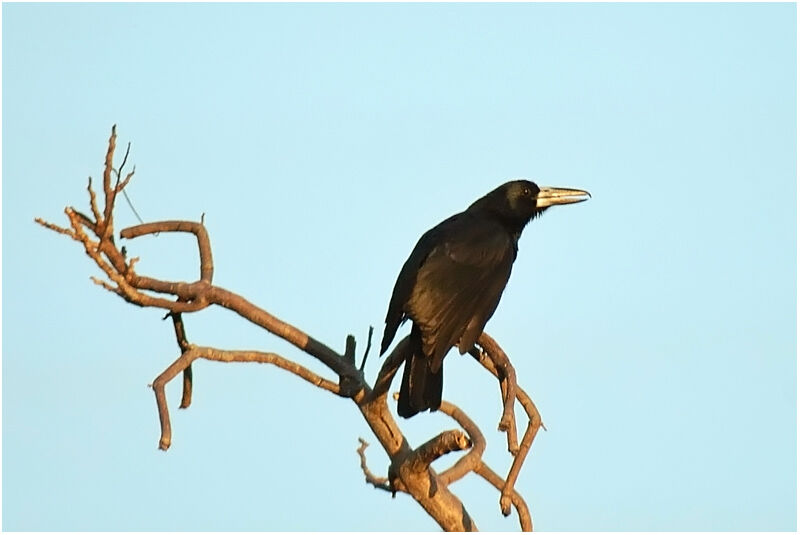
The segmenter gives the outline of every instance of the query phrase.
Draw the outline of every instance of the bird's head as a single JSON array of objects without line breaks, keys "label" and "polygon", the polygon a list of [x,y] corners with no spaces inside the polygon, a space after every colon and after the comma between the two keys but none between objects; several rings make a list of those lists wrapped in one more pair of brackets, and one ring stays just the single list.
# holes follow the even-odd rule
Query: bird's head
[{"label": "bird's head", "polygon": [[541,187],[532,181],[524,180],[515,180],[502,185],[474,203],[469,209],[488,212],[510,226],[521,231],[528,222],[541,214],[548,208],[555,205],[576,203],[586,201],[591,195],[587,192],[579,189],[546,187]]}]

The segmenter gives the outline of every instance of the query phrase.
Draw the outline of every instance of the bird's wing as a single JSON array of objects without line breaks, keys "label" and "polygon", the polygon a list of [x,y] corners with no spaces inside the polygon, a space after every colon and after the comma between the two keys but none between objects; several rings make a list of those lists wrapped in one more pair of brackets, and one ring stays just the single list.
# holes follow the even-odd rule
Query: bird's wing
[{"label": "bird's wing", "polygon": [[462,352],[472,346],[496,308],[510,275],[512,265],[516,255],[516,242],[498,223],[464,212],[442,224],[424,261],[418,269],[405,311],[421,329],[424,353],[431,359],[430,368],[436,372],[449,348],[458,342]]},{"label": "bird's wing", "polygon": [[419,270],[437,244],[443,229],[449,228],[453,221],[462,214],[458,214],[447,219],[423,234],[420,238],[401,269],[395,284],[386,315],[384,332],[381,345],[380,354],[383,354],[391,343],[401,323],[407,318],[406,305],[412,293]]}]

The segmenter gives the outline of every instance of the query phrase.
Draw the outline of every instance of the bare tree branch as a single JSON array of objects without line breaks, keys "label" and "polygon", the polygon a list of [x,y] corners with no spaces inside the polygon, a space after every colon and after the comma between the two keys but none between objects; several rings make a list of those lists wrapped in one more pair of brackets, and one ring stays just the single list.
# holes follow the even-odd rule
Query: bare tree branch
[{"label": "bare tree branch", "polygon": [[187,369],[197,358],[225,362],[254,362],[271,364],[290,372],[316,386],[339,395],[339,385],[321,377],[308,369],[300,365],[273,353],[266,353],[255,351],[230,351],[207,347],[191,346],[160,375],[155,379],[152,386],[155,392],[162,431],[159,446],[162,450],[168,449],[171,443],[171,427],[168,409],[166,404],[165,385],[179,373]]},{"label": "bare tree branch", "polygon": [[361,363],[359,367],[359,370],[362,374],[372,345],[372,338],[374,330],[373,326],[370,325],[367,338],[367,343],[366,348],[363,355]]},{"label": "bare tree branch", "polygon": [[117,177],[117,181],[116,183],[117,187],[119,187],[121,175],[127,162],[130,152],[131,147],[131,143],[128,141],[125,153],[123,157],[123,160],[119,167],[115,172]]},{"label": "bare tree branch", "polygon": [[[180,313],[168,313],[167,317],[171,317],[173,324],[178,345],[182,353],[188,352],[190,345],[186,336],[185,327]],[[192,395],[193,374],[191,363],[183,371],[183,391],[181,403],[179,407],[183,409],[187,408],[191,405]]]},{"label": "bare tree branch", "polygon": [[501,388],[501,394],[503,398],[503,413],[497,429],[507,432],[508,450],[512,455],[516,455],[518,450],[516,422],[514,411],[514,403],[517,388],[516,373],[507,356],[494,339],[484,332],[478,339],[478,343],[495,363]]},{"label": "bare tree branch", "polygon": [[185,232],[194,234],[197,239],[200,258],[200,280],[208,283],[212,283],[213,273],[213,259],[209,237],[206,229],[202,223],[189,222],[185,221],[162,221],[162,222],[142,224],[124,229],[120,234],[122,238],[129,239],[133,239],[144,235],[155,234],[162,232]]},{"label": "bare tree branch", "polygon": [[[500,505],[502,513],[507,516],[510,514],[512,499],[513,488],[522,466],[531,446],[539,427],[543,426],[540,415],[531,399],[521,388],[516,387],[516,396],[528,415],[529,421],[522,443],[513,461],[501,493]],[[493,352],[500,348],[497,344],[487,343],[483,351],[474,351],[470,352],[484,367],[497,377],[501,374],[495,361],[492,357],[487,347]],[[479,342],[484,339],[485,333],[479,338]]]},{"label": "bare tree branch", "polygon": [[183,390],[181,402],[178,408],[185,409],[191,405],[192,397],[193,373],[191,363],[183,371]]},{"label": "bare tree branch", "polygon": [[405,360],[410,342],[410,337],[406,335],[395,347],[390,354],[385,360],[379,372],[371,394],[375,398],[387,396],[392,381],[400,366]]},{"label": "bare tree branch", "polygon": [[70,229],[58,226],[54,224],[48,222],[40,218],[35,218],[35,222],[43,226],[60,234],[66,235],[74,239],[76,239],[74,232]]},{"label": "bare tree branch", "polygon": [[452,452],[464,450],[470,448],[472,444],[468,437],[461,430],[449,430],[441,433],[423,444],[413,451],[408,461],[412,470],[419,471],[426,470],[435,460],[444,455]]},{"label": "bare tree branch", "polygon": [[97,278],[93,276],[90,276],[90,280],[96,284],[109,291],[113,293],[119,293],[118,289],[110,284],[106,281]]},{"label": "bare tree branch", "polygon": [[89,176],[87,189],[90,197],[90,205],[95,221],[101,221],[101,215],[98,208],[96,194],[92,186],[92,178]]},{"label": "bare tree branch", "polygon": [[[528,532],[533,531],[533,525],[530,513],[527,505],[523,498],[514,490],[510,497],[511,502],[513,503],[517,511],[522,531]],[[502,492],[506,482],[482,461],[481,461],[475,472],[482,477],[496,488]]]},{"label": "bare tree branch", "polygon": [[113,125],[108,148],[105,160],[105,166],[103,176],[103,188],[105,199],[105,203],[102,222],[99,218],[97,222],[98,236],[101,241],[109,240],[113,233],[113,209],[116,193],[115,189],[111,185],[111,176],[113,168],[113,158],[116,146],[116,125]]},{"label": "bare tree branch", "polygon": [[356,341],[354,335],[347,335],[345,342],[345,350],[344,357],[350,365],[355,365],[355,361]]},{"label": "bare tree branch", "polygon": [[364,439],[359,437],[360,446],[356,450],[360,458],[360,465],[364,474],[367,483],[373,485],[376,489],[384,490],[393,494],[395,491],[389,484],[389,479],[375,476],[369,469],[367,463],[365,452],[366,448],[370,445]]},{"label": "bare tree branch", "polygon": [[440,408],[441,411],[451,417],[467,432],[472,443],[472,447],[470,451],[460,459],[450,468],[442,473],[440,477],[444,484],[448,485],[460,479],[469,473],[477,469],[481,462],[481,459],[486,447],[486,440],[478,427],[460,408],[446,401],[442,401]]},{"label": "bare tree branch", "polygon": [[[191,233],[196,237],[199,260],[199,279],[193,282],[160,280],[135,273],[137,257],[126,259],[126,250],[114,244],[113,213],[116,195],[128,185],[136,169],[121,178],[130,150],[130,143],[119,169],[113,167],[117,129],[113,126],[106,154],[103,177],[103,207],[102,212],[90,178],[88,188],[91,217],[69,207],[65,209],[70,227],[61,227],[37,218],[38,224],[81,243],[86,253],[106,276],[107,280],[91,277],[94,282],[136,306],[162,308],[172,320],[180,355],[152,383],[162,430],[158,447],[165,450],[171,446],[172,432],[165,392],[166,384],[183,372],[183,393],[180,408],[189,408],[192,398],[192,363],[198,359],[232,362],[257,362],[277,366],[324,390],[353,401],[390,459],[387,477],[376,477],[367,467],[365,452],[367,444],[362,438],[358,451],[366,481],[377,488],[393,492],[406,492],[421,505],[445,531],[475,531],[477,527],[460,500],[449,490],[449,485],[474,471],[501,491],[501,510],[509,515],[511,503],[516,507],[523,531],[532,529],[529,511],[523,499],[514,489],[514,484],[541,423],[536,407],[524,391],[517,386],[516,374],[507,356],[493,339],[484,333],[478,342],[482,350],[470,352],[499,381],[504,411],[498,428],[506,432],[509,451],[515,455],[508,477],[503,480],[482,461],[487,439],[463,411],[448,402],[442,402],[441,410],[459,423],[463,430],[444,431],[412,450],[389,409],[388,394],[392,380],[408,355],[409,336],[400,341],[384,361],[372,387],[364,380],[363,369],[371,347],[372,326],[369,333],[361,365],[355,368],[355,339],[348,335],[344,354],[340,354],[295,326],[283,321],[239,295],[213,284],[213,259],[209,236],[203,222],[167,221],[140,224],[123,230],[119,236],[128,239],[165,232]],[[306,354],[318,360],[337,376],[338,382],[324,377],[295,362],[275,353],[245,350],[230,350],[194,345],[187,338],[183,314],[201,310],[213,305],[223,307],[292,344]],[[431,463],[446,453],[470,450],[440,475],[431,468]],[[530,419],[521,443],[517,444],[514,400],[521,403]],[[112,187],[112,173],[116,173],[116,181]]]}]

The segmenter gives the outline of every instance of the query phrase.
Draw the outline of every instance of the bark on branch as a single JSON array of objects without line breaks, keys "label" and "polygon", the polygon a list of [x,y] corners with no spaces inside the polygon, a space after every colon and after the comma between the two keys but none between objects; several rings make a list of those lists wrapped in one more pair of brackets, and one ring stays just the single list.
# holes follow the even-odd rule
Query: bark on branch
[{"label": "bark on branch", "polygon": [[359,437],[360,447],[356,450],[360,457],[361,467],[367,483],[372,485],[378,489],[393,493],[396,491],[389,485],[389,478],[379,477],[373,474],[368,467],[365,452],[366,448],[370,445],[364,439]]},{"label": "bark on branch", "polygon": [[[511,510],[513,489],[524,462],[539,428],[544,426],[539,413],[530,397],[521,388],[517,387],[515,393],[516,398],[524,408],[529,420],[523,439],[515,456],[508,474],[501,491],[500,507],[503,514],[508,516]],[[503,359],[508,360],[504,353],[498,356],[498,352],[502,352],[499,346],[484,332],[479,339],[480,345],[485,343],[483,352],[476,349],[470,352],[485,368],[498,378],[502,375],[501,368]]]},{"label": "bark on branch", "polygon": [[[166,383],[183,373],[183,395],[179,408],[189,408],[192,397],[192,363],[198,359],[232,362],[256,362],[275,366],[293,374],[314,386],[352,400],[390,459],[387,477],[376,476],[368,469],[364,451],[368,443],[362,440],[358,451],[366,481],[380,490],[409,493],[443,529],[449,531],[475,531],[477,527],[460,500],[448,486],[472,472],[487,480],[501,492],[501,510],[509,515],[511,504],[517,509],[523,531],[532,529],[530,514],[524,500],[514,489],[514,484],[542,420],[530,398],[517,384],[515,371],[499,345],[485,333],[479,339],[480,350],[470,352],[500,383],[503,407],[499,428],[506,432],[508,448],[514,457],[508,476],[504,481],[481,460],[487,443],[480,429],[455,405],[444,401],[440,410],[453,418],[464,430],[443,431],[413,450],[389,409],[388,394],[394,377],[406,358],[409,347],[408,336],[400,341],[383,363],[374,383],[370,385],[364,377],[363,370],[371,341],[372,327],[360,366],[356,367],[354,338],[348,335],[345,352],[340,354],[297,327],[282,320],[237,294],[213,284],[213,255],[208,231],[202,222],[166,221],[140,224],[120,231],[119,237],[130,240],[153,234],[178,232],[194,234],[197,242],[199,262],[199,278],[194,282],[161,280],[136,273],[137,257],[128,258],[124,247],[119,249],[115,241],[113,220],[115,200],[133,178],[135,168],[122,178],[130,151],[129,143],[119,169],[113,167],[117,128],[113,126],[107,147],[102,184],[102,199],[94,191],[90,177],[87,186],[90,217],[69,206],[65,210],[69,226],[62,227],[38,218],[34,221],[46,228],[80,243],[86,253],[105,275],[105,279],[92,278],[98,285],[137,306],[163,309],[172,321],[180,356],[152,381],[162,430],[158,447],[167,450],[173,438],[165,391]],[[292,344],[302,352],[322,362],[334,377],[326,378],[283,356],[264,351],[220,349],[191,344],[184,323],[184,314],[198,311],[213,305],[223,307]],[[517,444],[514,404],[518,400],[528,415],[529,422],[521,443]],[[468,451],[441,475],[431,468],[431,463],[443,455],[459,451]]]},{"label": "bark on branch", "polygon": [[449,453],[468,449],[473,445],[465,433],[458,430],[445,431],[434,437],[414,450],[407,461],[411,470],[418,471],[422,471],[428,469],[432,463],[440,457]]}]

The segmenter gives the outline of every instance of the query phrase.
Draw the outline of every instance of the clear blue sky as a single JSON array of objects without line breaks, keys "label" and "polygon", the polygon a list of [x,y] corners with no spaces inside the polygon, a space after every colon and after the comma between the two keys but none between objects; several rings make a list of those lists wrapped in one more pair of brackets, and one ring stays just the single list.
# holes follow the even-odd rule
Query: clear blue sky
[{"label": "clear blue sky", "polygon": [[[258,365],[197,363],[192,409],[178,412],[179,381],[168,387],[174,430],[172,450],[157,451],[158,421],[150,383],[178,354],[171,327],[157,310],[132,307],[88,281],[99,273],[77,244],[34,225],[35,215],[64,223],[63,206],[86,207],[86,177],[100,177],[109,129],[117,122],[121,145],[130,140],[137,174],[128,190],[144,220],[197,219],[204,213],[215,254],[215,280],[338,349],[349,332],[358,336],[361,351],[369,324],[378,336],[396,274],[421,233],[509,178],[525,176],[545,185],[587,188],[594,198],[579,206],[555,208],[528,226],[507,292],[488,328],[512,357],[521,383],[536,400],[549,431],[540,433],[518,483],[540,530],[795,530],[796,514],[796,8],[793,4],[299,5],[2,5],[3,15],[3,382],[3,530],[436,530],[434,522],[407,496],[390,497],[365,485],[355,452],[358,437],[371,434],[351,403],[314,389],[278,369]],[[471,413],[491,440],[486,459],[501,472],[509,465],[502,435],[494,431],[500,412],[497,387],[470,359],[451,354],[446,361],[445,397]],[[210,310],[186,319],[190,340],[197,344],[276,351],[322,372],[313,360],[224,311]],[[190,237],[164,235],[127,244],[141,272],[167,278],[196,278],[196,253]],[[474,477],[454,486],[481,529],[515,530],[518,521],[499,515],[496,491]],[[401,423],[413,445],[454,424],[436,413]],[[373,472],[385,472],[387,459],[376,444],[367,452]],[[124,203],[117,211],[119,229],[136,222]],[[380,361],[372,355],[367,372],[373,378]]]}]

